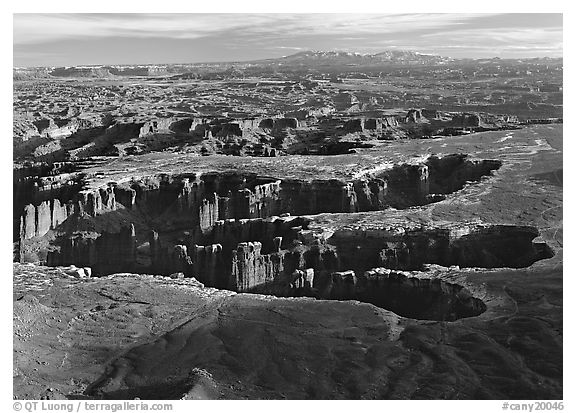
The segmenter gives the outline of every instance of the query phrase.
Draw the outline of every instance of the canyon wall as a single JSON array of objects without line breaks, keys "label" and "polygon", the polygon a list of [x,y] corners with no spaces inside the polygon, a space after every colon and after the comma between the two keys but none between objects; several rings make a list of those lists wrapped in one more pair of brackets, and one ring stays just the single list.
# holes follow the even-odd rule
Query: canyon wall
[{"label": "canyon wall", "polygon": [[[259,177],[255,174],[221,173],[162,174],[77,192],[69,201],[63,203],[57,198],[23,206],[20,218],[19,247],[23,261],[45,257],[51,264],[65,265],[74,264],[93,267],[95,276],[120,268],[129,268],[136,271],[169,274],[180,272],[198,278],[207,285],[246,291],[277,282],[279,291],[299,290],[308,282],[311,289],[324,282],[328,274],[343,270],[364,271],[379,266],[403,270],[420,269],[426,264],[492,267],[499,266],[523,267],[551,254],[549,247],[532,243],[537,234],[528,228],[510,227],[459,227],[457,232],[443,228],[405,228],[365,230],[338,230],[327,240],[319,239],[308,227],[310,218],[286,214],[307,215],[382,210],[390,206],[401,208],[429,203],[432,190],[442,194],[458,189],[468,180],[481,178],[500,166],[499,162],[469,160],[463,154],[439,158],[431,157],[424,163],[399,165],[384,171],[348,182],[337,180],[281,180]],[[297,271],[314,270],[313,283]]]},{"label": "canyon wall", "polygon": [[283,272],[283,262],[284,258],[283,253],[261,254],[262,243],[258,242],[243,242],[238,244],[236,250],[232,252],[232,267],[229,288],[234,291],[245,292],[268,283],[274,282]]},{"label": "canyon wall", "polygon": [[29,204],[24,207],[24,212],[21,217],[20,222],[20,235],[21,241],[30,239],[34,237],[42,237],[51,229],[55,229],[72,215],[86,214],[92,216],[103,213],[116,210],[117,207],[114,190],[110,186],[93,191],[83,191],[79,193],[75,200],[71,200],[66,203],[61,203],[59,199],[55,198],[49,201],[44,201],[37,205]]},{"label": "canyon wall", "polygon": [[327,233],[311,225],[316,213],[346,213],[426,204],[434,193],[442,195],[459,189],[470,180],[478,180],[500,166],[500,162],[470,160],[460,154],[440,158],[430,157],[425,163],[401,165],[348,182],[337,180],[281,180],[260,177],[254,174],[212,173],[172,175],[162,174],[78,191],[66,203],[56,198],[23,206],[20,221],[20,260],[39,260],[51,266],[73,265],[89,268],[94,276],[123,272],[131,272],[194,277],[207,286],[236,291],[288,296],[307,296],[327,299],[364,301],[412,318],[451,321],[480,314],[485,310],[484,304],[461,286],[436,279],[417,278],[404,271],[423,270],[429,265],[493,268],[501,267],[522,268],[555,254],[547,244],[534,242],[539,232],[533,227],[468,223],[432,226],[401,223],[367,229],[346,228]]},{"label": "canyon wall", "polygon": [[450,283],[440,279],[434,279],[415,277],[408,273],[391,270],[387,268],[375,268],[357,274],[353,271],[335,272],[330,275],[330,280],[326,288],[322,292],[321,297],[325,299],[346,300],[352,299],[370,303],[389,310],[406,317],[421,319],[444,321],[454,321],[461,318],[477,316],[486,311],[486,306],[480,299],[476,298],[465,288],[458,284]]},{"label": "canyon wall", "polygon": [[385,129],[398,127],[400,124],[396,116],[388,116],[384,117],[374,118],[362,117],[358,117],[345,121],[342,126],[343,130],[348,133],[361,132],[367,132],[380,133],[384,131]]},{"label": "canyon wall", "polygon": [[133,272],[136,265],[136,236],[134,224],[122,228],[116,233],[77,232],[67,237],[60,237],[57,242],[47,255],[46,264],[50,266],[65,266],[71,263],[78,266],[91,267],[95,275],[108,274],[118,272]]}]

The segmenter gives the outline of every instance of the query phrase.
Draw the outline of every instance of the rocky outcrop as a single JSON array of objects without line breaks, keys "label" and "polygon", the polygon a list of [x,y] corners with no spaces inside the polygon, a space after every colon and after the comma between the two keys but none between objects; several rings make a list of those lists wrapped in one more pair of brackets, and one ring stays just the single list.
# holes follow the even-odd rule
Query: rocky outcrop
[{"label": "rocky outcrop", "polygon": [[380,132],[385,129],[398,127],[399,125],[398,119],[394,116],[386,116],[379,118],[366,118],[364,125],[364,129],[370,131]]},{"label": "rocky outcrop", "polygon": [[453,127],[477,127],[481,126],[482,122],[480,116],[475,113],[458,113],[453,116],[451,122]]},{"label": "rocky outcrop", "polygon": [[349,271],[336,272],[332,273],[329,285],[324,294],[329,291],[328,297],[331,299],[340,300],[348,300],[356,298],[356,289],[357,279],[354,271],[348,270]]},{"label": "rocky outcrop", "polygon": [[24,207],[24,211],[20,220],[20,242],[37,237],[41,237],[47,234],[49,230],[57,228],[62,223],[77,210],[78,206],[75,206],[72,202],[62,205],[57,198],[51,201],[44,201],[36,206],[29,204]]},{"label": "rocky outcrop", "polygon": [[216,193],[212,193],[210,197],[203,199],[199,207],[199,225],[201,230],[204,231],[211,230],[215,222],[219,220],[218,201],[218,197]]},{"label": "rocky outcrop", "polygon": [[455,265],[462,267],[478,267],[487,268],[504,267],[519,268],[526,267],[539,260],[552,257],[553,253],[548,247],[533,241],[537,235],[537,231],[531,227],[503,225],[486,226],[473,224],[462,224],[449,228],[403,228],[399,227],[365,230],[344,229],[336,231],[327,242],[336,246],[341,267],[361,272],[373,267],[384,266],[391,269],[412,270],[421,270],[425,264],[436,264],[448,267]]},{"label": "rocky outcrop", "polygon": [[163,273],[163,264],[162,247],[160,241],[158,232],[154,230],[151,230],[148,235],[149,248],[150,262],[150,271],[154,273]]},{"label": "rocky outcrop", "polygon": [[72,265],[68,267],[69,268],[64,267],[64,270],[66,274],[72,276],[76,278],[80,278],[91,277],[92,273],[92,271],[90,267],[79,268],[74,265]]},{"label": "rocky outcrop", "polygon": [[284,217],[273,216],[265,219],[260,218],[254,219],[222,220],[215,222],[209,238],[211,242],[221,244],[225,250],[235,248],[238,243],[258,239],[262,244],[264,251],[272,251],[277,252],[280,248],[281,243],[287,244],[298,237],[298,234],[302,228],[307,226],[309,220],[305,218],[288,216]]},{"label": "rocky outcrop", "polygon": [[411,268],[418,265],[418,263],[412,264],[411,259],[412,254],[408,246],[405,242],[399,241],[397,242],[386,242],[379,254],[378,265],[379,266],[391,269],[404,269]]},{"label": "rocky outcrop", "polygon": [[228,275],[230,272],[229,266],[227,267],[224,262],[222,245],[218,244],[211,244],[213,245],[201,246],[195,245],[193,248],[192,259],[193,267],[192,272],[192,276],[206,285],[218,288],[224,288],[228,287]]},{"label": "rocky outcrop", "polygon": [[291,278],[290,286],[294,295],[306,295],[311,293],[313,294],[312,290],[314,285],[314,269],[309,268],[307,269],[294,271]]},{"label": "rocky outcrop", "polygon": [[[75,167],[69,163],[58,163],[51,165],[44,163],[27,163],[15,166],[13,177],[13,241],[35,237],[38,232],[44,235],[46,231],[46,204],[55,212],[50,211],[51,228],[56,227],[67,217],[65,206],[78,192],[82,184],[82,174],[74,172]],[[38,222],[38,208],[40,211],[40,222]],[[39,226],[40,231],[36,230]]]},{"label": "rocky outcrop", "polygon": [[262,246],[260,242],[244,242],[239,244],[237,248],[232,254],[232,270],[229,287],[235,291],[244,292],[249,291],[268,283],[272,283],[279,275],[283,273],[283,261],[284,257],[282,253],[276,253],[265,255],[260,254]]},{"label": "rocky outcrop", "polygon": [[497,160],[480,160],[468,159],[467,155],[459,154],[453,154],[439,158],[435,156],[430,156],[426,162],[429,170],[429,189],[430,193],[443,194],[451,193],[461,189],[468,182],[475,182],[490,174],[502,166],[502,162]]},{"label": "rocky outcrop", "polygon": [[394,167],[378,177],[387,180],[385,202],[389,205],[399,210],[411,206],[427,204],[427,197],[430,191],[429,186],[430,177],[427,164],[413,165],[406,164]]},{"label": "rocky outcrop", "polygon": [[385,209],[388,204],[387,198],[388,190],[388,182],[386,179],[378,178],[374,178],[370,179],[361,179],[355,180],[353,184],[359,211],[363,211],[380,210]]},{"label": "rocky outcrop", "polygon": [[275,131],[279,131],[291,128],[296,128],[300,125],[298,119],[289,117],[285,118],[264,118],[260,117],[248,118],[235,118],[231,117],[223,118],[207,118],[202,117],[192,119],[191,124],[189,129],[190,133],[196,133],[201,135],[205,138],[212,137],[224,138],[229,137],[241,137],[255,130],[260,129]]},{"label": "rocky outcrop", "polygon": [[170,253],[167,261],[170,265],[167,272],[174,273],[180,272],[189,277],[192,276],[193,264],[192,260],[188,253],[187,247],[184,245],[174,245]]},{"label": "rocky outcrop", "polygon": [[41,236],[48,232],[51,228],[52,222],[51,210],[49,201],[43,201],[36,209],[36,236]]},{"label": "rocky outcrop", "polygon": [[94,190],[95,191],[83,191],[79,193],[78,202],[80,211],[91,216],[95,216],[102,213],[116,210],[117,207],[114,188],[107,186],[107,187]]},{"label": "rocky outcrop", "polygon": [[291,128],[293,129],[299,127],[301,122],[297,117],[278,117],[276,118],[268,118],[260,119],[258,126],[260,129],[264,129],[273,130],[279,131]]},{"label": "rocky outcrop", "polygon": [[27,205],[24,210],[24,212],[22,216],[20,225],[21,229],[21,239],[29,239],[34,237],[37,233],[37,229],[36,208],[32,205]]},{"label": "rocky outcrop", "polygon": [[158,118],[156,119],[147,121],[140,128],[138,137],[142,137],[151,134],[161,133],[162,132],[167,133],[171,131],[171,127],[175,122],[173,118]]},{"label": "rocky outcrop", "polygon": [[196,117],[192,119],[192,122],[189,130],[192,134],[192,132],[197,132],[203,134],[208,130],[209,130],[210,124],[212,120],[211,118],[198,118]]},{"label": "rocky outcrop", "polygon": [[320,181],[316,180],[309,182],[290,180],[286,180],[282,182],[281,201],[281,210],[300,215],[313,214],[321,212],[358,212],[356,193],[352,183],[335,180]]},{"label": "rocky outcrop", "polygon": [[343,130],[348,133],[361,132],[367,132],[380,133],[385,129],[398,127],[399,123],[396,117],[392,116],[385,116],[387,117],[375,118],[367,118],[363,117],[350,119],[346,121],[343,125]]},{"label": "rocky outcrop", "polygon": [[280,198],[281,185],[281,181],[278,180],[273,182],[256,185],[253,190],[245,189],[237,193],[237,200],[235,203],[237,217],[262,218],[281,213],[278,209],[278,202]]},{"label": "rocky outcrop", "polygon": [[69,78],[67,77],[80,78],[112,78],[113,76],[107,68],[103,67],[94,67],[78,66],[76,67],[57,67],[53,69],[50,73],[51,76]]},{"label": "rocky outcrop", "polygon": [[210,130],[213,136],[220,137],[228,137],[232,136],[243,137],[243,130],[238,123],[231,122],[229,123],[225,123],[218,125],[212,126]]},{"label": "rocky outcrop", "polygon": [[114,190],[115,198],[119,204],[123,205],[126,209],[131,209],[135,206],[136,202],[137,191],[135,189],[127,187],[116,187]]},{"label": "rocky outcrop", "polygon": [[410,109],[406,115],[405,120],[404,118],[405,123],[419,123],[425,120],[421,109]]},{"label": "rocky outcrop", "polygon": [[70,136],[76,132],[82,126],[82,122],[76,119],[74,120],[65,119],[61,120],[50,118],[43,118],[33,122],[40,136],[52,139],[62,139]]},{"label": "rocky outcrop", "polygon": [[247,131],[256,129],[260,127],[260,124],[262,120],[261,118],[245,118],[243,119],[237,119],[236,122],[239,126],[242,131]]},{"label": "rocky outcrop", "polygon": [[92,268],[94,275],[100,275],[123,271],[129,272],[134,270],[136,263],[136,237],[134,225],[122,227],[117,233],[99,233],[84,231],[78,231],[69,236],[59,237],[56,244],[52,250],[47,253],[46,263],[50,266],[63,266],[73,264],[79,266]]},{"label": "rocky outcrop", "polygon": [[283,237],[275,237],[273,238],[274,248],[274,252],[279,252],[281,248],[282,244]]},{"label": "rocky outcrop", "polygon": [[[205,245],[175,245],[171,248],[169,244],[163,246],[158,232],[152,231],[149,236],[150,271],[165,274],[176,272],[182,272],[188,277],[192,276],[209,286],[243,291],[247,289],[253,289],[267,283],[280,281],[284,285],[282,258],[285,252],[281,250],[282,237],[273,236],[279,233],[285,233],[290,227],[283,219],[275,220],[238,220],[218,221],[212,234],[205,235],[204,239],[212,239],[221,240],[223,244],[217,243]],[[260,236],[265,242],[269,254],[263,254],[262,242],[250,243],[242,240]],[[297,231],[293,231],[292,239],[297,235]]]}]

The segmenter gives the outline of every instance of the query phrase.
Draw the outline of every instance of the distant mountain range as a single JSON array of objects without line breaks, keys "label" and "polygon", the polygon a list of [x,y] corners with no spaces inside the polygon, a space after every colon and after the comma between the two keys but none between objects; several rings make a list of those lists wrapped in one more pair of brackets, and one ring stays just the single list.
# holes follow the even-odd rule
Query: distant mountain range
[{"label": "distant mountain range", "polygon": [[396,65],[441,65],[465,63],[483,64],[503,62],[529,62],[533,63],[546,62],[562,62],[563,58],[551,58],[547,57],[539,58],[508,58],[504,59],[499,57],[474,59],[470,58],[454,58],[431,54],[427,54],[404,50],[388,50],[383,52],[374,54],[362,54],[354,52],[338,51],[304,51],[291,55],[279,58],[259,60],[250,63],[259,65],[307,66],[311,68],[325,66],[357,66],[362,67]]},{"label": "distant mountain range", "polygon": [[402,50],[390,50],[375,54],[362,54],[353,52],[337,51],[305,51],[281,58],[260,60],[253,63],[269,63],[297,65],[358,65],[365,66],[385,64],[443,64],[452,62],[456,59],[441,56]]},{"label": "distant mountain range", "polygon": [[472,59],[458,59],[403,50],[390,50],[379,53],[373,54],[365,54],[343,51],[304,51],[284,57],[242,62],[195,63],[187,64],[153,64],[131,65],[81,65],[68,67],[14,68],[13,73],[14,80],[23,80],[36,78],[57,77],[81,77],[102,78],[132,76],[155,76],[197,73],[231,71],[247,69],[272,69],[276,70],[289,69],[301,70],[306,69],[315,70],[328,69],[350,71],[365,68],[372,68],[391,66],[425,66],[470,64],[479,65],[503,62],[508,62],[513,64],[517,62],[530,63],[549,63],[562,64],[562,58],[531,58],[509,59],[494,58]]}]

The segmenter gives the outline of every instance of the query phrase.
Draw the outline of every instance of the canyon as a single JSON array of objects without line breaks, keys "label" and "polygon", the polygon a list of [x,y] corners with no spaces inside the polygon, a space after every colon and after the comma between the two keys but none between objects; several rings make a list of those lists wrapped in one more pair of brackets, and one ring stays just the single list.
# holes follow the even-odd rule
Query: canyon
[{"label": "canyon", "polygon": [[[38,72],[15,71],[13,197],[14,398],[25,399],[557,399],[562,398],[563,137],[560,92],[542,81],[557,82],[558,62],[488,62],[483,70],[496,70],[502,77],[469,73],[465,63],[407,53],[363,56],[303,53],[289,59],[236,67],[238,73],[225,66],[54,68]],[[462,97],[478,84],[491,85],[473,100],[433,104],[417,83],[445,64],[450,68],[439,74],[448,91],[470,75],[476,79],[452,95]],[[364,69],[365,79],[338,65],[351,59],[370,66],[399,61],[389,72]],[[509,90],[504,100],[541,102],[522,112],[500,103],[499,89]],[[294,68],[313,57],[308,73],[298,74]],[[273,66],[275,75],[254,75]],[[525,66],[543,70],[525,76]]]},{"label": "canyon", "polygon": [[[334,180],[283,180],[246,173],[193,173],[149,176],[70,194],[70,184],[64,193],[71,200],[57,199],[63,185],[51,186],[52,200],[24,206],[20,216],[20,230],[17,254],[22,262],[39,262],[51,266],[75,265],[90,268],[94,277],[120,272],[168,275],[181,272],[184,277],[193,277],[207,286],[241,292],[255,292],[284,296],[309,296],[324,299],[357,299],[375,304],[405,297],[406,302],[422,302],[421,295],[435,303],[447,301],[445,313],[428,317],[455,319],[453,312],[478,315],[485,304],[465,293],[460,299],[461,289],[429,279],[408,278],[401,273],[373,271],[382,267],[394,270],[422,270],[426,264],[466,267],[527,267],[541,259],[551,258],[554,254],[548,244],[531,242],[539,235],[537,228],[522,226],[459,224],[424,226],[386,225],[370,230],[337,230],[330,235],[315,226],[313,215],[328,213],[356,213],[370,211],[402,210],[444,200],[446,196],[480,180],[501,167],[502,162],[494,160],[470,160],[464,155],[449,155],[441,157],[431,156],[421,163],[396,165],[387,170],[380,169],[350,182]],[[387,309],[399,307],[392,303],[382,305]]]}]

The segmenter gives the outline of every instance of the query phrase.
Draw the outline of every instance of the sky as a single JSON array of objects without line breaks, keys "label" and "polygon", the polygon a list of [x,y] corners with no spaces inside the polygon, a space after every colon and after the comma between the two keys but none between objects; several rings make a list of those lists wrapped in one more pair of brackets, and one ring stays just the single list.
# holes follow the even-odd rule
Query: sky
[{"label": "sky", "polygon": [[375,53],[393,49],[399,49],[453,57],[500,57],[504,58],[525,57],[562,57],[563,21],[561,13],[483,14],[360,14],[345,13],[317,14],[258,14],[222,14],[208,13],[188,14],[112,13],[46,14],[18,13],[13,15],[13,63],[14,67],[116,64],[192,63],[202,62],[244,61],[285,56],[306,50],[332,50]]}]

